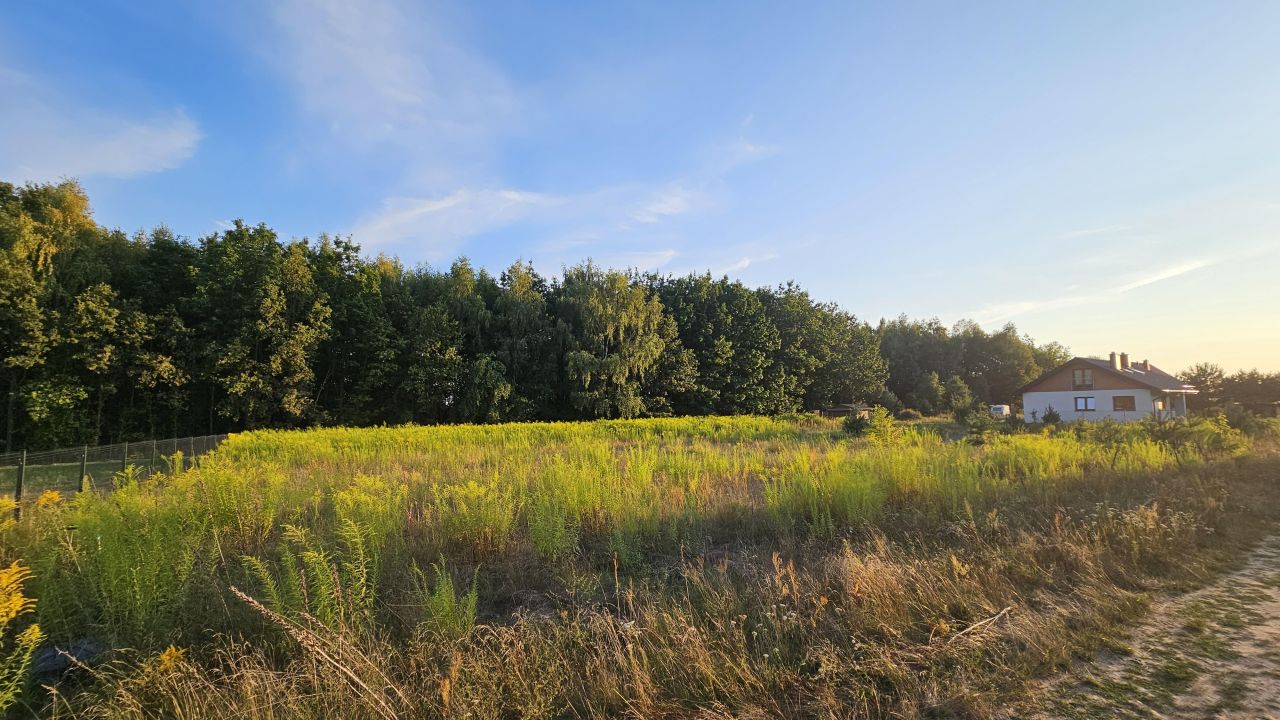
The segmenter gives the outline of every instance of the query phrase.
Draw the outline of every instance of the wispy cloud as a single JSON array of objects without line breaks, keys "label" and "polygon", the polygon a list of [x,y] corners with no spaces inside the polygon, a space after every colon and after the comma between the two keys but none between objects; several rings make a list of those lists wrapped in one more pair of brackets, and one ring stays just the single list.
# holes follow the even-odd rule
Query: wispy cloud
[{"label": "wispy cloud", "polygon": [[972,314],[979,323],[992,323],[1004,321],[1029,313],[1073,307],[1098,303],[1113,299],[1138,289],[1175,278],[1215,264],[1221,258],[1190,260],[1135,277],[1120,284],[1083,292],[1074,293],[1052,298],[1023,300],[992,304],[984,307]]},{"label": "wispy cloud", "polygon": [[564,194],[505,181],[498,159],[504,143],[521,132],[519,117],[537,97],[519,93],[498,67],[465,46],[464,36],[440,7],[401,0],[370,0],[355,5],[339,0],[288,0],[275,6],[270,15],[274,64],[291,85],[308,133],[323,133],[352,162],[380,161],[387,198],[361,215],[349,231],[370,250],[393,246],[404,255],[442,259],[445,254],[464,250],[468,239],[518,226],[536,252],[555,262],[571,247],[577,256],[598,255],[649,267],[664,265],[678,254],[646,249],[678,244],[680,239],[666,233],[681,218],[714,209],[724,195],[723,178],[734,169],[777,153],[775,148],[747,139],[748,120],[728,134],[729,140],[689,159],[690,168],[683,173]]},{"label": "wispy cloud", "polygon": [[1168,267],[1140,277],[1125,284],[1116,289],[1116,294],[1125,293],[1166,280],[1171,279],[1213,264],[1213,261],[1205,260],[1192,260]]},{"label": "wispy cloud", "polygon": [[651,194],[649,198],[631,214],[631,218],[637,222],[647,224],[656,223],[663,219],[688,213],[707,199],[704,192],[687,188],[677,184],[661,188]]},{"label": "wispy cloud", "polygon": [[0,177],[22,181],[48,181],[66,177],[129,177],[175,168],[193,155],[202,135],[197,124],[180,108],[139,117],[86,106],[50,88],[47,81],[0,67],[0,92],[13,111],[0,113]]},{"label": "wispy cloud", "polygon": [[518,103],[505,77],[480,57],[454,44],[452,31],[425,6],[396,0],[366,0],[357,4],[338,0],[288,0],[271,5],[278,48],[272,56],[293,87],[305,117],[311,118],[332,141],[363,153],[380,146],[396,155],[409,175],[428,167],[426,180],[438,191],[448,183],[459,183],[459,174],[491,149],[495,134],[510,122]]},{"label": "wispy cloud", "polygon": [[364,245],[377,249],[413,243],[415,250],[434,260],[440,259],[447,253],[454,252],[465,238],[502,227],[563,204],[563,198],[513,190],[467,190],[463,189],[442,197],[414,198],[397,197],[385,201],[381,207],[357,223],[352,233]]}]

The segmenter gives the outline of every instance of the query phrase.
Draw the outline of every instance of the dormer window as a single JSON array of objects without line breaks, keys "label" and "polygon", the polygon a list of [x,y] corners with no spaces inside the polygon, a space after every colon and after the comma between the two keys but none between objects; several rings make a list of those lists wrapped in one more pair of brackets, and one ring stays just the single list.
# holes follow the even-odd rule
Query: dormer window
[{"label": "dormer window", "polygon": [[1075,369],[1073,372],[1073,390],[1092,390],[1094,387],[1092,369]]}]

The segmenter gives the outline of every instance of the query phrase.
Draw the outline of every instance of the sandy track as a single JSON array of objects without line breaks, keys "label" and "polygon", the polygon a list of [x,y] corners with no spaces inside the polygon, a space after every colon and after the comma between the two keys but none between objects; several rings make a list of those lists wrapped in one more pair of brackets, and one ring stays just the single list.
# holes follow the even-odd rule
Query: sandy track
[{"label": "sandy track", "polygon": [[1045,686],[1034,706],[1012,715],[1021,718],[1280,718],[1280,535],[1263,542],[1251,555],[1245,566],[1205,588],[1158,603],[1146,621],[1133,633],[1129,652],[1108,654],[1080,666]]}]

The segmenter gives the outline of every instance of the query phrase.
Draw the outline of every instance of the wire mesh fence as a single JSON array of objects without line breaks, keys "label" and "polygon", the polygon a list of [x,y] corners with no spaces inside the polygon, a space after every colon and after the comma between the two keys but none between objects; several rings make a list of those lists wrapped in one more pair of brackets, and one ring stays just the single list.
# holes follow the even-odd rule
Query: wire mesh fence
[{"label": "wire mesh fence", "polygon": [[0,497],[9,497],[19,502],[36,499],[43,491],[54,490],[64,495],[89,490],[105,492],[113,488],[115,476],[130,467],[140,477],[194,466],[200,457],[217,447],[228,436],[224,434],[206,436],[144,441],[30,452],[26,451],[0,453]]}]

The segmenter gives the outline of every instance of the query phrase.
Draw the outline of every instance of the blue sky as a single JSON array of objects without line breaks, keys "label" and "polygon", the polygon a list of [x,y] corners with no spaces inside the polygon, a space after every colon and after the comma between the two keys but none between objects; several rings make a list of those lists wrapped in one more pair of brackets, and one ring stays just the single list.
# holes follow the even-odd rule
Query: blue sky
[{"label": "blue sky", "polygon": [[239,218],[270,224],[286,238],[351,233],[367,250],[440,265],[463,253],[494,272],[523,257],[548,274],[588,256],[607,265],[680,273],[707,270],[759,286],[791,280],[871,321],[901,313],[998,326],[1010,320],[1040,340],[1056,339],[1086,356],[1124,350],[1174,371],[1199,360],[1280,371],[1280,2],[746,3],[413,3],[400,0],[174,3],[9,3],[0,13],[0,178],[17,181],[78,177],[90,193],[99,223],[130,230],[162,224],[194,239]]}]

